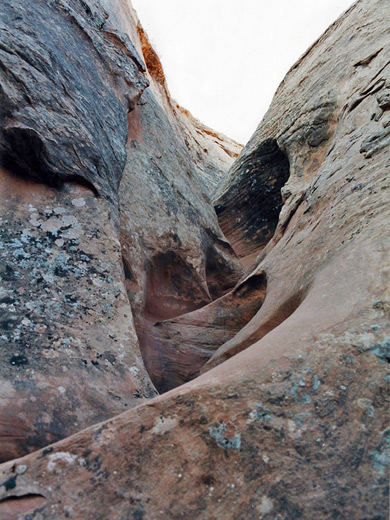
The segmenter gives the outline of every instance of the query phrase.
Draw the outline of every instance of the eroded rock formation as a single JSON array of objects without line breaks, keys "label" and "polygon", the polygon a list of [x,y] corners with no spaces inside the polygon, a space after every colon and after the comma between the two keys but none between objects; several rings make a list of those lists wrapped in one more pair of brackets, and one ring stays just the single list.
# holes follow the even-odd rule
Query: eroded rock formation
[{"label": "eroded rock formation", "polygon": [[[1,199],[1,226],[0,460],[5,461],[51,443],[123,411],[157,394],[142,359],[145,330],[163,317],[173,317],[206,304],[233,286],[243,271],[219,228],[207,191],[241,148],[236,143],[210,140],[208,134],[202,134],[202,147],[218,148],[214,164],[203,160],[191,136],[197,130],[170,98],[166,86],[150,67],[150,56],[138,36],[136,16],[128,5],[68,1],[49,3],[38,1],[1,3],[2,39]],[[207,182],[202,183],[205,168],[208,173]]]},{"label": "eroded rock formation", "polygon": [[[0,514],[1,518],[164,519],[383,519],[387,518],[390,430],[387,418],[390,350],[389,241],[389,141],[390,37],[388,8],[382,0],[359,0],[324,33],[287,74],[262,122],[225,177],[222,173],[239,150],[237,145],[197,123],[170,98],[160,63],[127,1],[35,2],[3,2],[8,27],[23,28],[25,9],[43,9],[61,29],[73,16],[70,37],[84,46],[89,67],[105,85],[121,115],[105,138],[104,102],[86,116],[76,107],[72,128],[91,131],[90,146],[76,152],[63,148],[57,164],[55,147],[64,137],[62,128],[51,128],[41,111],[42,99],[31,81],[27,90],[12,72],[11,61],[41,55],[52,43],[37,26],[30,52],[23,56],[13,39],[7,40],[1,146],[3,151],[1,275],[1,459],[13,459],[41,446],[41,450],[0,465]],[[68,87],[73,105],[83,101],[81,88],[95,95],[89,74],[72,83],[59,73],[51,83],[50,94]],[[111,69],[118,58],[126,63],[126,89]],[[110,166],[95,179],[96,153]],[[59,43],[56,63],[60,73],[68,57]],[[13,140],[14,127],[30,129]],[[104,60],[95,54],[97,44],[104,46]],[[48,75],[39,59],[32,68]],[[223,236],[209,197],[213,197]],[[127,113],[128,133],[121,123]],[[24,101],[12,105],[15,95]]]}]

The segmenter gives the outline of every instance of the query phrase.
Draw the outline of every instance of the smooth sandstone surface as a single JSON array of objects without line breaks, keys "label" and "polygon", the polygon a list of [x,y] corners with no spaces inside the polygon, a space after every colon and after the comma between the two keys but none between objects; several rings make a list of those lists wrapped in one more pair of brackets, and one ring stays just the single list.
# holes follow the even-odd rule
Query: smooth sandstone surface
[{"label": "smooth sandstone surface", "polygon": [[[149,86],[128,114],[129,130],[125,148],[126,159],[117,198],[109,194],[96,196],[101,188],[67,181],[61,189],[42,179],[40,185],[3,170],[1,193],[9,238],[1,252],[12,257],[2,264],[2,282],[18,294],[4,293],[1,310],[8,313],[35,300],[35,278],[39,269],[45,282],[37,285],[45,306],[33,305],[26,322],[10,319],[4,334],[31,335],[32,356],[15,350],[14,358],[2,375],[2,386],[13,394],[3,410],[19,400],[19,415],[30,428],[45,402],[48,423],[53,416],[53,402],[62,407],[57,416],[66,417],[69,390],[63,383],[58,399],[51,389],[59,380],[71,381],[79,415],[71,436],[35,452],[0,465],[0,517],[8,519],[216,519],[252,520],[329,519],[384,520],[388,517],[390,337],[389,149],[390,115],[390,29],[388,8],[382,0],[359,0],[325,32],[285,76],[263,121],[221,182],[221,156],[226,166],[238,150],[227,140],[225,156],[213,137],[213,150],[202,163],[202,154],[191,139],[198,126],[170,99],[160,65],[127,1],[88,4],[105,10],[113,27],[128,35],[138,55],[144,57]],[[82,355],[98,352],[107,342],[101,335],[110,327],[109,354],[118,355],[115,339],[123,338],[124,351],[116,374],[112,356],[106,359],[99,379],[94,376],[95,364],[70,380],[63,368],[74,368]],[[123,401],[129,384],[151,392],[138,407],[128,399],[128,411],[80,431],[94,421],[100,407],[113,416],[118,412],[105,395],[109,382]],[[78,240],[67,254],[71,272],[49,284],[62,257],[46,241],[44,258],[37,244],[50,238],[56,227],[59,241]],[[62,331],[81,341],[78,354],[73,346],[68,361],[53,341],[39,343],[45,327],[63,339]],[[10,459],[29,451],[32,446],[11,440],[18,426],[7,418]],[[98,288],[82,284],[92,276],[77,277],[73,271],[87,269],[84,255],[90,255]],[[75,309],[66,294],[76,295],[86,308],[91,297],[93,315]],[[26,397],[27,380],[35,391],[36,410]],[[63,214],[81,224],[61,227]],[[173,389],[153,399],[152,380],[161,391]],[[48,307],[58,301],[61,320]],[[29,367],[46,356],[51,360],[41,367]],[[94,387],[97,403],[91,403],[87,390]],[[211,194],[224,235],[209,202]],[[41,437],[40,443],[48,444],[56,439]],[[29,237],[31,252],[20,237]],[[54,210],[59,206],[65,210],[59,217]],[[113,307],[108,310],[103,293]],[[88,330],[80,323],[88,319]]]},{"label": "smooth sandstone surface", "polygon": [[[210,198],[220,177],[232,163],[242,146],[202,125],[171,99],[160,62],[134,12],[128,9],[128,22],[137,28],[137,44],[145,60],[150,88],[144,92],[137,107],[129,115],[129,134],[126,146],[127,157],[119,192],[121,215],[120,235],[126,287],[143,358],[151,379],[159,391],[168,389],[161,386],[161,379],[170,378],[169,389],[183,381],[179,370],[179,380],[167,375],[166,360],[162,352],[163,346],[153,341],[154,324],[163,320],[176,317],[203,307],[233,288],[243,273],[243,269],[230,245],[221,231]],[[151,352],[150,341],[154,342]]]},{"label": "smooth sandstone surface", "polygon": [[[289,179],[282,189],[283,204],[272,239],[265,246],[259,243],[256,231],[252,237],[246,214],[233,226],[232,233],[243,237],[242,242],[257,243],[257,255],[249,256],[249,265],[266,272],[268,281],[267,298],[258,314],[233,340],[221,348],[210,363],[214,365],[254,343],[293,314],[305,313],[308,300],[317,289],[322,273],[329,272],[328,282],[333,295],[318,302],[318,319],[328,323],[335,313],[346,316],[351,305],[359,306],[370,293],[367,284],[370,273],[374,273],[379,287],[386,292],[387,287],[388,207],[389,198],[388,185],[390,115],[387,100],[390,79],[388,18],[381,8],[382,4],[370,1],[357,3],[325,33],[289,72],[280,86],[268,112],[242,153],[220,185],[214,204],[231,197],[231,211],[235,212],[234,197],[248,196],[248,207],[252,208],[257,202],[255,193],[253,202],[245,188],[249,177],[254,178],[262,171],[256,170],[249,176],[246,165],[260,156],[265,143],[276,140],[282,153],[287,157],[290,167]],[[376,254],[383,259],[383,275],[371,268]],[[231,218],[225,213],[220,219],[222,230]],[[359,265],[367,274],[359,279]],[[338,286],[336,278],[343,282]],[[310,328],[319,326],[313,323]]]}]

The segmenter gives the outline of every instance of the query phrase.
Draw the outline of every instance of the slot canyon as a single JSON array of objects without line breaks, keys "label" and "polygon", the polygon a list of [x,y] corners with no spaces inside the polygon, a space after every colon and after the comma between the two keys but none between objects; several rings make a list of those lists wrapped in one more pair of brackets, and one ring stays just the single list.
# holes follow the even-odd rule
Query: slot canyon
[{"label": "slot canyon", "polygon": [[245,147],[203,124],[171,97],[160,61],[129,0],[1,0],[0,59],[0,520],[182,520],[384,520],[388,519],[390,336],[390,16],[387,0],[358,0],[339,17],[290,69],[278,89],[267,112]]}]

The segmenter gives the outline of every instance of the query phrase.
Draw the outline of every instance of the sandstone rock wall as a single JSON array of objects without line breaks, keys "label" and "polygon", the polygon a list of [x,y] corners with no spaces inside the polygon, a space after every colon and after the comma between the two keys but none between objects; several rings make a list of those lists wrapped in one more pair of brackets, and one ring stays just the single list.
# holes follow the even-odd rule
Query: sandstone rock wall
[{"label": "sandstone rock wall", "polygon": [[[389,114],[385,99],[389,86],[389,29],[380,2],[358,2],[323,35],[290,70],[280,86],[267,114],[220,186],[215,201],[217,208],[225,199],[231,202],[220,216],[221,227],[240,255],[240,248],[253,247],[254,255],[247,257],[249,265],[258,266],[266,272],[269,281],[266,302],[254,320],[234,339],[216,354],[215,361],[225,359],[229,350],[236,353],[262,337],[293,314],[304,301],[310,300],[320,274],[328,269],[341,277],[349,288],[345,293],[335,282],[328,281],[334,294],[320,303],[322,320],[329,316],[326,306],[335,314],[336,302],[340,300],[340,316],[345,315],[352,301],[359,302],[365,293],[363,281],[352,283],[351,277],[357,275],[359,258],[363,269],[371,264],[371,256],[385,248],[388,204],[388,164]],[[241,198],[245,197],[250,212],[258,202],[259,195],[246,189],[249,180],[265,183],[261,169],[248,170],[247,165],[259,160],[269,160],[268,148],[271,139],[289,161],[289,176],[287,181],[283,168],[278,168],[279,160],[274,161],[274,178],[284,183],[281,191],[283,202],[277,224],[270,219],[266,224],[273,233],[272,239],[267,242],[251,226],[251,214],[245,214],[228,229]],[[275,181],[271,177],[266,183],[264,191],[274,190]],[[346,261],[346,255],[356,250],[356,260]],[[367,26],[360,21],[366,16]]]},{"label": "sandstone rock wall", "polygon": [[[241,147],[229,139],[220,136],[197,121],[171,99],[160,62],[133,11],[129,11],[131,16],[130,22],[137,27],[137,41],[145,61],[150,87],[144,93],[136,109],[129,114],[129,138],[126,146],[127,158],[119,193],[121,212],[121,240],[126,286],[145,363],[151,378],[159,390],[177,386],[184,376],[180,367],[176,376],[167,373],[167,359],[164,348],[156,335],[155,323],[182,315],[204,306],[232,289],[242,274],[242,268],[229,244],[221,232],[209,198],[215,185]],[[190,359],[191,373],[197,373],[201,367]]]},{"label": "sandstone rock wall", "polygon": [[[126,147],[127,159],[120,188],[120,229],[115,236],[115,214],[109,197],[96,198],[94,191],[68,184],[61,190],[38,187],[73,212],[87,211],[85,248],[96,244],[88,234],[98,216],[114,215],[112,222],[96,240],[119,238],[121,246],[101,257],[118,281],[118,301],[132,308],[134,328],[117,313],[109,314],[108,324],[137,333],[149,373],[163,391],[203,373],[199,377],[44,449],[0,465],[0,513],[7,518],[152,519],[329,519],[384,520],[388,513],[389,427],[387,418],[390,352],[389,229],[389,13],[383,0],[360,0],[341,16],[290,70],[278,90],[266,116],[217,189],[214,200],[222,229],[247,268],[244,276],[218,226],[201,183],[201,169],[185,143],[182,119],[176,117],[158,66],[149,67],[150,86],[129,116],[130,128]],[[129,35],[139,53],[148,54],[133,11],[123,2],[103,1],[112,24]],[[18,200],[6,195],[10,214],[28,213],[17,188]],[[42,216],[30,216],[40,234],[48,225]],[[48,363],[39,374],[41,385],[50,380]],[[28,368],[18,361],[18,376],[25,380]],[[129,342],[126,354],[136,357],[137,344]],[[121,255],[124,269],[120,285],[117,266]],[[16,377],[5,374],[3,387]],[[2,276],[12,278],[12,264]],[[94,318],[93,334],[101,334]],[[96,266],[98,281],[106,287]],[[9,171],[4,186],[10,188]],[[96,336],[96,350],[103,343]],[[130,304],[124,301],[125,286]],[[107,389],[106,379],[98,388]]]},{"label": "sandstone rock wall", "polygon": [[[202,135],[202,152],[192,137],[196,129],[145,65],[142,35],[137,17],[126,2],[33,2],[6,1],[1,4],[2,40],[0,152],[1,156],[0,328],[0,460],[8,460],[58,440],[157,395],[152,381],[162,370],[160,364],[147,374],[144,362],[149,365],[145,330],[161,317],[172,317],[210,302],[233,286],[241,273],[240,265],[221,232],[206,190],[232,161],[236,143],[210,142],[210,148],[219,148],[214,163],[203,159],[208,134]],[[221,160],[221,145],[230,152]]]}]

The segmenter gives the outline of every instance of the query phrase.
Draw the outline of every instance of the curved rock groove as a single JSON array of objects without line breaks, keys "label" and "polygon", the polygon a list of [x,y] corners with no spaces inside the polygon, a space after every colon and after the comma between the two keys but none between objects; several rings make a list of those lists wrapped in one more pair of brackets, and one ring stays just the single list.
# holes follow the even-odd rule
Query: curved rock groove
[{"label": "curved rock groove", "polygon": [[251,319],[261,307],[265,298],[267,282],[264,272],[248,278],[239,284],[230,292],[195,311],[170,319],[158,322],[150,323],[149,329],[144,341],[144,359],[150,375],[158,391],[162,393],[179,386],[197,377],[204,364],[208,361],[219,348],[239,332]]},{"label": "curved rock groove", "polygon": [[[20,515],[28,515],[28,514],[38,510],[43,506],[47,499],[43,496],[38,494],[27,494],[20,496],[10,496],[7,498],[0,500],[0,518],[3,520],[16,520],[20,518]],[[28,516],[24,516],[24,518],[28,518]]]}]

